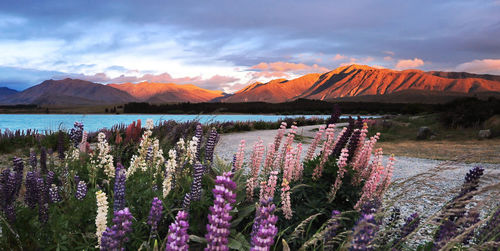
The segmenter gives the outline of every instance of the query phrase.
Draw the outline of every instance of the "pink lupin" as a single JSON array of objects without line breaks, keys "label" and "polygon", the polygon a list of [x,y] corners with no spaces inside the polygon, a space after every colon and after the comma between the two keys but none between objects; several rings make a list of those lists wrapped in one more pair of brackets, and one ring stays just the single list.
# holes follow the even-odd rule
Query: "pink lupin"
[{"label": "pink lupin", "polygon": [[[335,125],[334,124],[330,124],[326,130],[326,140],[323,145],[322,150],[322,154],[320,162],[316,167],[313,172],[313,179],[315,180],[320,178],[322,174],[324,166],[333,149],[334,145],[334,129]],[[344,133],[347,129],[344,127],[342,131]],[[339,138],[342,134],[342,132],[339,136]]]},{"label": "pink lupin", "polygon": [[317,147],[319,143],[323,136],[325,130],[325,126],[320,126],[320,127],[313,140],[306,154],[304,161],[311,160],[313,157]]},{"label": "pink lupin", "polygon": [[236,170],[238,170],[242,168],[243,166],[245,152],[244,151],[245,145],[245,141],[246,140],[242,139],[238,148],[238,150],[236,154],[235,169]]},{"label": "pink lupin", "polygon": [[335,197],[337,192],[340,188],[342,184],[342,180],[346,171],[347,161],[349,155],[348,153],[348,149],[344,147],[341,151],[341,155],[340,156],[339,155],[337,176],[331,190],[329,198],[329,201],[333,201]]}]

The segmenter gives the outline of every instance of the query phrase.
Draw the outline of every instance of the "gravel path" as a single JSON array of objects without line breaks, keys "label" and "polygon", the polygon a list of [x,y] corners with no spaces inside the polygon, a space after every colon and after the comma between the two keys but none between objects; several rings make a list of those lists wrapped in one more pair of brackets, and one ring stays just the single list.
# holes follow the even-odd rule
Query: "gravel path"
[{"label": "gravel path", "polygon": [[[482,166],[485,170],[485,174],[481,180],[481,187],[498,183],[500,180],[500,164],[489,164],[475,163],[467,164],[462,161],[444,161],[396,156],[396,162],[393,177],[393,183],[386,196],[385,204],[400,207],[402,217],[408,217],[412,212],[417,212],[424,217],[432,215],[437,211],[449,200],[458,193],[468,170],[476,166]],[[224,160],[231,161],[241,139],[246,139],[246,157],[249,158],[253,144],[257,141],[259,137],[263,139],[265,145],[273,141],[277,130],[263,130],[261,131],[255,131],[226,134],[222,135],[216,150],[216,154]],[[298,127],[298,134],[305,137],[303,144],[303,156],[310,144],[310,137],[314,137],[315,131],[310,130],[320,127],[318,124],[313,126]],[[486,209],[498,202],[490,196],[499,196],[500,189],[497,185],[493,192],[487,192],[480,196],[476,196],[478,199],[478,203],[484,203],[483,209]],[[388,160],[388,156],[384,156],[384,162]]]}]

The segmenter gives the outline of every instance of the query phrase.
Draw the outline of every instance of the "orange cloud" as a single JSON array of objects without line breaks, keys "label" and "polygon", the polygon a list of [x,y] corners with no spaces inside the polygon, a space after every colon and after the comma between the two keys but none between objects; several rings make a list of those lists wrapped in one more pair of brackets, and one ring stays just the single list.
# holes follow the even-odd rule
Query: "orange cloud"
[{"label": "orange cloud", "polygon": [[405,69],[415,68],[420,66],[424,65],[424,61],[423,60],[418,58],[414,58],[413,60],[411,59],[399,60],[396,65],[395,68],[400,70]]},{"label": "orange cloud", "polygon": [[301,63],[278,62],[274,62],[268,63],[262,62],[258,64],[250,67],[250,69],[259,71],[282,72],[324,72],[328,71],[328,68],[322,67],[316,64],[313,64],[312,66]]},{"label": "orange cloud", "polygon": [[481,60],[475,60],[458,65],[456,68],[457,71],[463,71],[476,73],[485,74],[500,74],[500,59],[485,59]]},{"label": "orange cloud", "polygon": [[338,61],[343,60],[347,58],[347,56],[339,54],[337,54],[331,59],[334,61]]}]

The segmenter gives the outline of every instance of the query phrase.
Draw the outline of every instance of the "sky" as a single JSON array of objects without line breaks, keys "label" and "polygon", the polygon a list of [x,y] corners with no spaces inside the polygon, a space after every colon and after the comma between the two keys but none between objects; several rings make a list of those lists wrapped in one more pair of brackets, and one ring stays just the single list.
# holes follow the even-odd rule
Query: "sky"
[{"label": "sky", "polygon": [[409,69],[459,71],[500,75],[500,0],[421,0],[415,1],[388,0],[326,1],[270,0],[149,1],[108,0],[104,1],[80,0],[64,1],[56,0],[18,1],[0,1],[0,86],[21,90],[49,79],[78,78],[100,83],[115,83],[148,81],[198,85],[204,88],[232,92],[256,81],[266,81],[276,78],[294,78],[307,73],[328,71],[337,67],[354,63],[400,70]]}]

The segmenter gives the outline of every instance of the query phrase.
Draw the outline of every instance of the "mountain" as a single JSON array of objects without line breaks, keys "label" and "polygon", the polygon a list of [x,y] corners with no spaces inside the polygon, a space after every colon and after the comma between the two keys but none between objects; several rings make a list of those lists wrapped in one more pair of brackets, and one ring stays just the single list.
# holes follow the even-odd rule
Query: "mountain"
[{"label": "mountain", "polygon": [[500,76],[496,75],[484,74],[476,74],[465,72],[453,72],[433,71],[429,71],[428,73],[436,76],[453,79],[477,78],[486,79],[484,80],[500,81]]},{"label": "mountain", "polygon": [[457,73],[431,72],[425,72],[418,70],[409,70],[399,71],[387,69],[382,69],[361,65],[347,65],[322,74],[309,74],[293,80],[275,80],[265,83],[255,83],[241,90],[230,97],[223,99],[224,102],[248,102],[252,101],[281,102],[301,98],[325,100],[350,99],[347,97],[358,97],[355,99],[361,101],[365,98],[393,94],[382,99],[390,101],[390,97],[396,97],[400,100],[405,100],[405,96],[411,97],[418,102],[421,96],[432,96],[428,99],[438,100],[445,97],[479,95],[483,93],[493,93],[500,92],[500,81],[495,81],[498,76]]},{"label": "mountain", "polygon": [[0,101],[0,103],[7,104],[32,104],[55,105],[87,105],[110,104],[116,104],[137,101],[134,97],[123,91],[104,85],[82,80],[69,78],[61,80],[47,80],[41,83],[16,94],[10,96]]},{"label": "mountain", "polygon": [[311,84],[319,80],[321,74],[314,73],[316,74],[308,74],[293,80],[279,79],[273,80],[267,83],[263,83],[257,82],[248,86],[231,96],[224,99],[224,102],[248,102],[252,101],[277,102],[284,102],[289,100],[294,97],[299,96],[309,88],[310,88]]},{"label": "mountain", "polygon": [[224,97],[224,93],[221,91],[217,91],[204,89],[191,84],[187,84],[159,83],[142,82],[136,84],[132,83],[114,84],[107,84],[109,86],[128,93],[129,94],[139,100],[154,103],[181,102],[207,102],[219,98]]},{"label": "mountain", "polygon": [[11,89],[7,87],[0,87],[0,99],[2,99],[14,94],[18,93],[18,91]]}]

